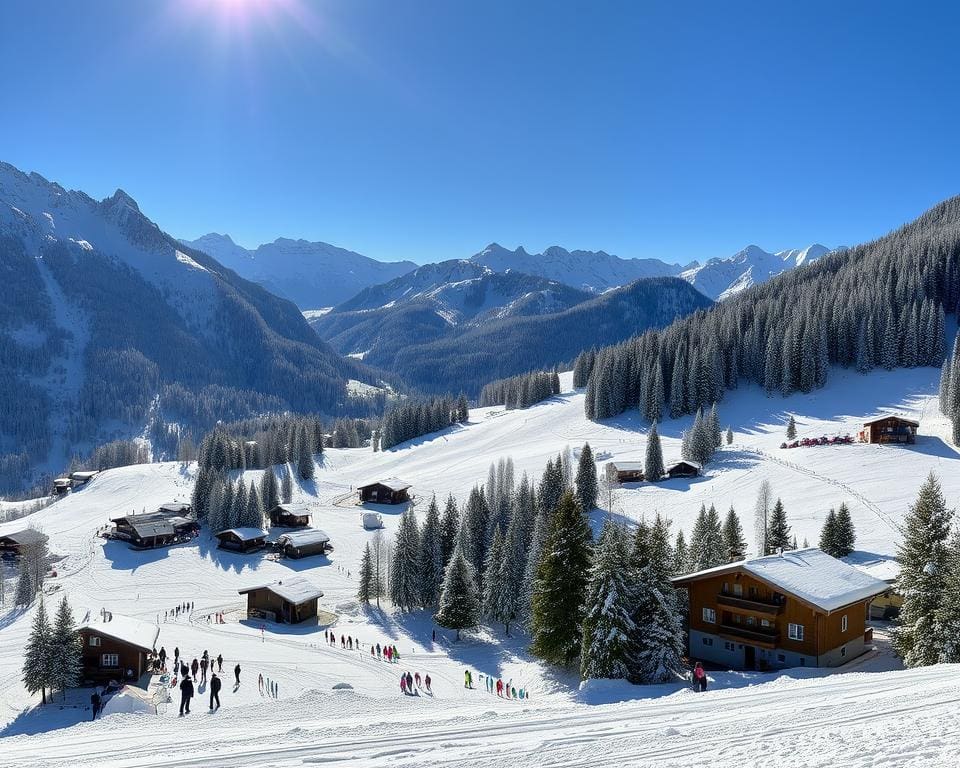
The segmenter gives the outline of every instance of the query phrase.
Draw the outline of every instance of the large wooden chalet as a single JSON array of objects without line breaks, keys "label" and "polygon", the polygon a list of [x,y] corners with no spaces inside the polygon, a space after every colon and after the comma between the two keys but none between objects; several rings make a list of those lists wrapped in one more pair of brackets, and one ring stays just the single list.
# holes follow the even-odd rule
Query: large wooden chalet
[{"label": "large wooden chalet", "polygon": [[239,594],[247,596],[247,617],[260,617],[279,622],[298,623],[317,615],[317,601],[324,593],[305,578],[298,576],[291,576],[273,583],[250,587],[239,590]]},{"label": "large wooden chalet", "polygon": [[409,501],[409,495],[408,490],[411,486],[399,479],[393,477],[358,487],[360,502],[366,502],[386,504],[397,504]]},{"label": "large wooden chalet", "polygon": [[911,444],[915,443],[919,422],[897,416],[886,416],[865,422],[863,428],[859,434],[860,441],[867,443],[885,444],[890,443]]},{"label": "large wooden chalet", "polygon": [[302,503],[283,503],[275,506],[268,512],[272,527],[280,527],[297,528],[309,526],[312,514],[309,505]]},{"label": "large wooden chalet", "polygon": [[889,590],[889,585],[815,548],[809,548],[725,565],[674,578],[674,586],[689,590],[689,657],[736,669],[769,669],[800,666],[821,667],[839,666],[869,650],[873,631],[866,626],[871,600]]},{"label": "large wooden chalet", "polygon": [[31,528],[27,528],[22,530],[0,536],[0,554],[14,556],[19,556],[23,554],[26,549],[35,544],[45,543],[48,537],[38,530]]},{"label": "large wooden chalet", "polygon": [[148,669],[151,658],[154,652],[159,632],[157,625],[120,615],[108,614],[109,620],[98,619],[80,625],[77,630],[81,640],[82,680],[89,683],[122,682],[136,682]]},{"label": "large wooden chalet", "polygon": [[142,549],[166,546],[187,539],[199,530],[199,526],[195,518],[184,516],[190,512],[190,505],[175,503],[162,506],[153,513],[133,514],[110,519],[115,526],[113,537],[130,542],[132,547]]}]

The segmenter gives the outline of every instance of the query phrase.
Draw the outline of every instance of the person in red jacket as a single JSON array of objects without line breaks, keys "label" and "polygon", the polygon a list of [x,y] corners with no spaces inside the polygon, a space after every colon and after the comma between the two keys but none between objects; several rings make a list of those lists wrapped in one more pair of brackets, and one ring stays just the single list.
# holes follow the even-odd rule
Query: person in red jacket
[{"label": "person in red jacket", "polygon": [[698,691],[703,692],[707,690],[707,676],[705,671],[702,666],[701,662],[696,662],[693,672],[693,677],[694,689]]}]

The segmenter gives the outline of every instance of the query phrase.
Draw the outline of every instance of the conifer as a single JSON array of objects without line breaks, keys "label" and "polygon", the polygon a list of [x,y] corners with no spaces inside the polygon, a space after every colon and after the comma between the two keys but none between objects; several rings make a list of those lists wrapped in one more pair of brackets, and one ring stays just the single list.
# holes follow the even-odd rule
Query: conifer
[{"label": "conifer", "polygon": [[577,498],[584,513],[588,513],[597,507],[598,485],[596,466],[589,443],[585,443],[580,453],[575,482]]},{"label": "conifer", "polygon": [[462,544],[459,539],[446,570],[438,610],[434,618],[438,625],[445,628],[456,630],[456,639],[459,640],[461,630],[477,626],[480,620],[480,604],[472,568],[463,553]]},{"label": "conifer", "polygon": [[774,554],[781,550],[790,550],[791,538],[791,532],[787,520],[785,509],[781,499],[777,498],[770,515],[767,537],[767,554]]}]

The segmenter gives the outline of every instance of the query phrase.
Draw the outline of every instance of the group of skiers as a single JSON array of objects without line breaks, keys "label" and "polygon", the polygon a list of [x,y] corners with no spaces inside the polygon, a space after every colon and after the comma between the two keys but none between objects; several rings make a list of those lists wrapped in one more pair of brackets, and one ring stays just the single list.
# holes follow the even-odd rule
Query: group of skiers
[{"label": "group of skiers", "polygon": [[181,615],[181,614],[186,615],[194,609],[194,603],[191,601],[182,603],[174,608],[164,612],[164,621],[173,620]]},{"label": "group of skiers", "polygon": [[[340,647],[347,650],[361,650],[361,645],[359,639],[351,636],[341,635],[339,639]],[[325,640],[327,644],[336,647],[338,639],[336,633],[329,630],[325,630]]]},{"label": "group of skiers", "polygon": [[401,692],[405,695],[419,695],[418,691],[421,689],[421,682],[423,688],[428,694],[432,695],[432,681],[430,675],[426,673],[422,680],[419,671],[413,675],[408,671],[405,673],[401,674],[400,683]]},{"label": "group of skiers", "polygon": [[398,663],[400,659],[400,655],[396,645],[389,645],[385,644],[381,647],[379,643],[374,646],[371,646],[371,656],[375,655],[378,660],[382,658],[389,663]]}]

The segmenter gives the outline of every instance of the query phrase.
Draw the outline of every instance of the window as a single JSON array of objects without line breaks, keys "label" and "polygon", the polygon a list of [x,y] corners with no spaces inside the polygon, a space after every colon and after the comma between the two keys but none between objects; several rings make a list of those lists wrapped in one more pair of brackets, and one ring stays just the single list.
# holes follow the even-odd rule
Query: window
[{"label": "window", "polygon": [[119,658],[117,653],[104,653],[101,657],[101,667],[119,667]]},{"label": "window", "polygon": [[101,645],[101,638],[97,636],[89,636],[89,646],[93,647],[97,647]]},{"label": "window", "polygon": [[708,646],[713,646],[713,640],[712,638],[704,637],[702,640],[703,645]]},{"label": "window", "polygon": [[730,642],[725,642],[724,645],[725,650],[730,651],[734,651],[735,647],[734,643]]},{"label": "window", "polygon": [[749,589],[749,594],[751,598],[754,598],[758,597],[758,590],[756,586],[750,586]]},{"label": "window", "polygon": [[785,661],[785,654],[778,654],[777,658],[779,663],[784,663]]},{"label": "window", "polygon": [[848,627],[848,618],[846,614],[841,617],[841,632],[846,632]]},{"label": "window", "polygon": [[840,652],[841,657],[845,657],[846,655],[846,650],[847,650],[845,646],[844,645],[841,649],[841,654]]},{"label": "window", "polygon": [[761,619],[761,627],[766,628],[770,628],[774,625],[767,619]]},{"label": "window", "polygon": [[733,614],[732,619],[735,624],[740,624],[742,623],[742,619],[741,615],[737,614]]},{"label": "window", "polygon": [[746,622],[748,626],[754,626],[756,621],[755,617],[751,616],[748,616]]},{"label": "window", "polygon": [[743,589],[742,584],[734,583],[733,588],[733,594],[738,597],[741,597],[743,593]]},{"label": "window", "polygon": [[716,613],[714,609],[705,607],[702,610],[702,617],[704,622],[711,623],[716,623]]},{"label": "window", "polygon": [[799,641],[803,641],[804,637],[804,626],[798,624],[790,623],[788,626],[788,636],[790,640]]}]

